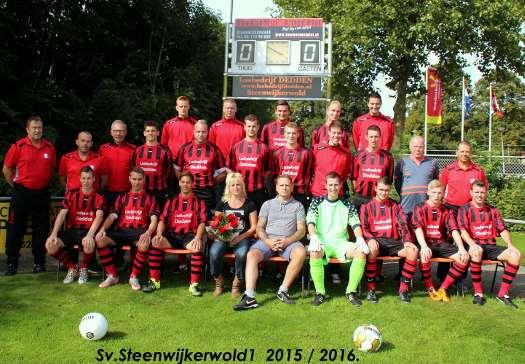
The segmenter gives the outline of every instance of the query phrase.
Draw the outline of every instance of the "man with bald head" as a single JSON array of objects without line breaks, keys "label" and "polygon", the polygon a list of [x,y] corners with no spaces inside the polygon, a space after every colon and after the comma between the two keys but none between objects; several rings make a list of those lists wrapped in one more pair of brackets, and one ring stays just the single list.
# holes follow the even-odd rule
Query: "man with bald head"
[{"label": "man with bald head", "polygon": [[410,155],[400,160],[396,163],[394,174],[395,182],[395,187],[400,197],[400,203],[404,213],[409,221],[413,210],[415,206],[427,200],[427,187],[429,182],[439,177],[439,168],[436,161],[424,155],[424,141],[423,137],[416,135],[411,138],[409,143]]},{"label": "man with bald head", "polygon": [[110,133],[113,140],[100,146],[99,150],[99,154],[105,158],[107,175],[107,183],[101,186],[109,206],[112,206],[116,199],[119,195],[127,192],[131,187],[129,180],[129,173],[132,167],[131,162],[133,152],[136,147],[134,144],[128,143],[125,139],[127,135],[127,124],[122,120],[114,120],[111,125],[110,129]]},{"label": "man with bald head", "polygon": [[95,190],[98,190],[100,185],[105,185],[107,182],[107,174],[105,160],[101,155],[92,151],[93,141],[91,132],[86,131],[79,132],[76,140],[77,150],[73,151],[62,156],[59,165],[59,180],[61,185],[65,188],[66,192],[71,190],[80,189],[80,171],[82,167],[89,166],[94,172],[95,179],[93,185]]},{"label": "man with bald head", "polygon": [[215,202],[214,187],[225,180],[226,175],[225,160],[219,148],[208,140],[208,125],[206,121],[201,119],[196,122],[194,128],[194,139],[182,145],[179,149],[175,159],[175,173],[179,179],[183,171],[188,171],[194,176],[193,187],[193,191],[195,195],[204,201],[209,212],[215,208]]}]

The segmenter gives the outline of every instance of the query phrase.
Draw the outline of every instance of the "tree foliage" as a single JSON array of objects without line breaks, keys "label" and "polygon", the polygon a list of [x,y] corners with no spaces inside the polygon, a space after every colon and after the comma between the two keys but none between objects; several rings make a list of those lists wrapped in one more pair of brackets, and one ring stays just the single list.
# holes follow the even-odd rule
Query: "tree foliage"
[{"label": "tree foliage", "polygon": [[[504,113],[502,117],[493,116],[492,137],[492,150],[493,154],[501,155],[501,145],[503,140],[506,155],[514,155],[524,149],[525,143],[525,137],[522,126],[525,121],[525,83],[510,72],[497,72],[493,70],[487,77],[481,78],[471,89],[471,115],[465,121],[465,139],[470,141],[478,152],[488,149],[489,99],[489,83],[493,81],[493,87],[496,93],[498,102]],[[443,125],[428,125],[428,150],[454,150],[461,137],[461,88],[462,80],[459,74],[452,76],[446,73],[443,82]],[[422,135],[424,128],[424,93],[418,93],[409,98],[409,110],[406,124],[405,141],[412,133]]]},{"label": "tree foliage", "polygon": [[28,115],[35,113],[43,116],[48,136],[55,138],[60,153],[72,149],[76,132],[85,128],[94,133],[97,144],[101,143],[100,136],[106,134],[111,121],[118,118],[127,121],[133,133],[130,139],[140,143],[139,135],[144,119],[153,119],[160,123],[174,113],[174,101],[177,95],[185,94],[191,97],[194,113],[200,117],[214,117],[221,100],[224,32],[218,16],[205,7],[200,0],[120,0],[104,1],[82,0],[0,0],[0,127],[9,143],[24,133],[24,121]]},{"label": "tree foliage", "polygon": [[333,24],[334,64],[334,92],[346,98],[356,95],[362,95],[372,88],[372,83],[380,73],[388,77],[387,86],[396,92],[397,97],[394,109],[395,119],[398,123],[398,136],[403,132],[406,112],[407,96],[420,88],[422,68],[428,65],[430,55],[437,57],[440,68],[446,72],[455,72],[465,65],[465,54],[474,55],[482,72],[486,74],[492,69],[513,71],[521,75],[525,75],[525,50],[523,25],[525,20],[523,2],[516,0],[473,0],[451,1],[429,0],[425,1],[409,0],[388,1],[384,0],[274,0],[285,17],[320,17]]}]

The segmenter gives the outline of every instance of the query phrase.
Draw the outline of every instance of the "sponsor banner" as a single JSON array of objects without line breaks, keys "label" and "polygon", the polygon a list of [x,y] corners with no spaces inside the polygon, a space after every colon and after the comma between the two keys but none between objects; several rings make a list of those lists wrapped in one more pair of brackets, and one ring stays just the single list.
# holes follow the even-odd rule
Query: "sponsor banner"
[{"label": "sponsor banner", "polygon": [[301,76],[235,76],[233,79],[233,97],[237,98],[254,99],[324,99],[322,96],[322,86],[321,77]]},{"label": "sponsor banner", "polygon": [[[3,255],[5,254],[5,247],[7,235],[7,231],[9,212],[10,200],[4,200],[0,202],[0,254]],[[24,236],[22,245],[21,254],[31,253],[32,241],[32,234],[31,219],[29,219],[27,230]],[[51,204],[51,219],[50,224],[52,224],[56,216],[61,208],[62,202],[62,198],[53,198]]]},{"label": "sponsor banner", "polygon": [[436,68],[429,67],[427,71],[427,95],[426,102],[427,108],[426,115],[427,123],[430,124],[441,125],[442,121],[442,81]]},{"label": "sponsor banner", "polygon": [[237,19],[234,24],[234,40],[257,40],[261,41],[268,40],[323,40],[323,20],[320,18],[276,18],[274,19]]}]

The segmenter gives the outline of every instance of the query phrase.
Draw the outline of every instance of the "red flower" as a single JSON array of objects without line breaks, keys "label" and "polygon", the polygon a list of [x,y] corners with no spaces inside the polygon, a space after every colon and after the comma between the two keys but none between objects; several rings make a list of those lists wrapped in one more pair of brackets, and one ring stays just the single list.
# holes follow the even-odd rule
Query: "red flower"
[{"label": "red flower", "polygon": [[231,213],[232,214],[228,214],[227,217],[228,221],[231,222],[237,220],[237,218],[235,214]]},{"label": "red flower", "polygon": [[238,219],[234,219],[236,220],[230,221],[230,224],[232,228],[237,228],[239,226],[239,222]]},{"label": "red flower", "polygon": [[219,235],[220,234],[222,234],[226,232],[230,229],[230,225],[229,224],[225,224],[227,225],[224,225],[218,228]]},{"label": "red flower", "polygon": [[220,221],[223,217],[224,216],[223,212],[216,212],[215,218]]},{"label": "red flower", "polygon": [[214,220],[211,220],[209,225],[211,226],[209,227],[216,228],[217,228],[219,224],[219,220],[213,219]]}]

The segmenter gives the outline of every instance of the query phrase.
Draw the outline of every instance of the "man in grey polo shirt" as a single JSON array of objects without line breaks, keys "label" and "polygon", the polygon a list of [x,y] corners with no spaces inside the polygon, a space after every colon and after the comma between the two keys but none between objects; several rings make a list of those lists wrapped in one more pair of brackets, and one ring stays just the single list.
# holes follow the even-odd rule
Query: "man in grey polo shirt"
[{"label": "man in grey polo shirt", "polygon": [[258,266],[260,262],[267,260],[277,254],[289,262],[283,281],[278,290],[277,297],[283,302],[289,304],[294,303],[290,297],[288,289],[301,271],[306,255],[306,250],[299,240],[304,237],[306,230],[304,206],[292,197],[293,184],[289,176],[282,175],[276,178],[276,186],[277,196],[273,199],[267,201],[261,206],[257,227],[257,235],[259,239],[251,248],[247,255],[246,270],[246,290],[238,304],[234,306],[234,310],[243,310],[258,307],[255,297],[255,289],[259,271]]}]

